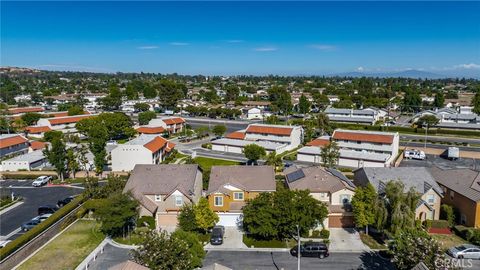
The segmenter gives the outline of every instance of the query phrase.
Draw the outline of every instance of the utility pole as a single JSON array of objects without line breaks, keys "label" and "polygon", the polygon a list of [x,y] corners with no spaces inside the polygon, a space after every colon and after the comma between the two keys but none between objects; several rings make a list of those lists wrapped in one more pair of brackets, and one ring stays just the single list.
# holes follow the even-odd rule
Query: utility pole
[{"label": "utility pole", "polygon": [[300,265],[301,249],[300,247],[301,245],[300,232],[299,225],[296,225],[297,229],[298,244],[297,247],[297,270],[300,270]]},{"label": "utility pole", "polygon": [[424,148],[426,149],[427,140],[428,126],[429,126],[427,122],[426,126],[427,124],[425,132],[425,137]]}]

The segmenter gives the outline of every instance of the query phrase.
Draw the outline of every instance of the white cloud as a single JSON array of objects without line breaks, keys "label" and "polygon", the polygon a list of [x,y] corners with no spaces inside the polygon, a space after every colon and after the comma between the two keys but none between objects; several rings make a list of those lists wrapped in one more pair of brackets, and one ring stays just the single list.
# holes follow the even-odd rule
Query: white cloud
[{"label": "white cloud", "polygon": [[159,47],[157,46],[150,45],[148,46],[141,46],[137,47],[137,49],[144,50],[149,50],[156,49]]},{"label": "white cloud", "polygon": [[233,39],[231,40],[225,40],[225,42],[230,43],[242,43],[246,41],[239,39]]},{"label": "white cloud", "polygon": [[173,46],[185,46],[189,45],[189,43],[183,42],[170,42],[169,44]]},{"label": "white cloud", "polygon": [[480,65],[478,64],[472,63],[468,63],[470,64],[462,64],[453,66],[454,69],[480,69]]},{"label": "white cloud", "polygon": [[309,46],[311,48],[322,51],[333,51],[337,49],[337,47],[332,45],[324,44],[313,44]]},{"label": "white cloud", "polygon": [[274,47],[257,47],[259,48],[254,48],[254,51],[261,52],[268,52],[275,51],[278,49]]},{"label": "white cloud", "polygon": [[359,68],[358,66],[355,70],[359,72],[361,72],[365,71],[365,68],[361,66]]}]

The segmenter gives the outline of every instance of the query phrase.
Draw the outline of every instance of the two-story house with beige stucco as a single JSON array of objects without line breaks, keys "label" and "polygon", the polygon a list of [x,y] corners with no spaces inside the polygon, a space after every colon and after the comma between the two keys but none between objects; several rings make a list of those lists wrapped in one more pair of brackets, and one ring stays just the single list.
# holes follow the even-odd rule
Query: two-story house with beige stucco
[{"label": "two-story house with beige stucco", "polygon": [[301,168],[291,167],[285,170],[286,186],[292,190],[309,190],[311,196],[320,201],[324,202],[327,206],[329,211],[328,219],[323,222],[323,228],[354,227],[354,221],[350,203],[355,191],[355,187],[353,183],[341,173],[333,169],[326,168],[319,166],[310,166],[312,167]]},{"label": "two-story house with beige stucco", "polygon": [[415,213],[415,217],[421,221],[430,220],[438,220],[440,215],[440,207],[443,196],[443,191],[434,178],[428,168],[424,167],[393,167],[389,168],[361,168],[354,171],[354,183],[358,186],[366,186],[369,182],[381,196],[384,192],[386,186],[389,181],[401,181],[404,185],[405,193],[412,188],[420,195],[420,198]]},{"label": "two-story house with beige stucco", "polygon": [[197,204],[202,194],[202,174],[197,164],[161,164],[157,165],[136,165],[132,171],[123,192],[131,192],[132,196],[139,201],[140,205],[139,216],[151,216],[155,217],[157,229],[163,229],[173,231],[177,224],[177,217],[182,207],[186,204]]}]

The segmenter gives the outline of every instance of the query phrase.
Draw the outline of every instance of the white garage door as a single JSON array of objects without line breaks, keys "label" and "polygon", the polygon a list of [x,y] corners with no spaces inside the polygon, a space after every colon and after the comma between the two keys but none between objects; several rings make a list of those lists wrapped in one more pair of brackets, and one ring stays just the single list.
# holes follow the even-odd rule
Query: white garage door
[{"label": "white garage door", "polygon": [[243,217],[243,215],[239,213],[219,213],[218,216],[219,216],[219,220],[217,223],[217,225],[221,225],[227,227],[232,227],[236,226],[240,227]]}]

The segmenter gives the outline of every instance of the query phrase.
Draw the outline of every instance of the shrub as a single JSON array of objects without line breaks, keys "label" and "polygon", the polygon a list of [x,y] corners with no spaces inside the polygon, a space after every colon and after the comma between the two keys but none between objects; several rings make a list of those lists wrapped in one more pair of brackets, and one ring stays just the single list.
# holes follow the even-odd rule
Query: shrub
[{"label": "shrub", "polygon": [[155,218],[151,216],[141,216],[137,221],[137,226],[140,227],[147,227],[151,229],[155,229]]},{"label": "shrub", "polygon": [[454,226],[453,229],[456,234],[465,239],[466,239],[466,236],[467,232],[469,229],[468,227],[461,225],[456,225],[458,226]]},{"label": "shrub", "polygon": [[440,219],[447,220],[449,224],[450,227],[453,227],[455,224],[455,212],[452,206],[444,204],[442,205],[441,206]]},{"label": "shrub", "polygon": [[466,233],[466,240],[476,245],[480,245],[480,229],[468,229]]},{"label": "shrub", "polygon": [[328,239],[330,235],[330,231],[325,229],[322,229],[320,232],[320,237],[324,239]]},{"label": "shrub", "polygon": [[320,230],[313,230],[311,233],[310,237],[313,238],[320,238]]},{"label": "shrub", "polygon": [[450,226],[449,222],[446,220],[426,220],[424,223],[424,225],[428,228],[449,228]]},{"label": "shrub", "polygon": [[201,145],[202,148],[211,149],[212,149],[212,144],[210,143],[205,143]]},{"label": "shrub", "polygon": [[[51,216],[47,219],[41,223],[37,225],[30,230],[24,234],[20,236],[5,246],[4,248],[0,249],[0,260],[4,258],[22,246],[47,229],[56,222],[65,216],[73,210],[80,204],[84,201],[84,198],[81,194],[69,203],[57,211]],[[64,222],[63,226],[65,226],[72,222],[75,219],[69,219]]]},{"label": "shrub", "polygon": [[263,248],[284,248],[286,247],[286,243],[280,240],[275,240],[277,239],[271,240],[256,240],[245,235],[244,234],[243,239],[244,244],[248,247]]}]

